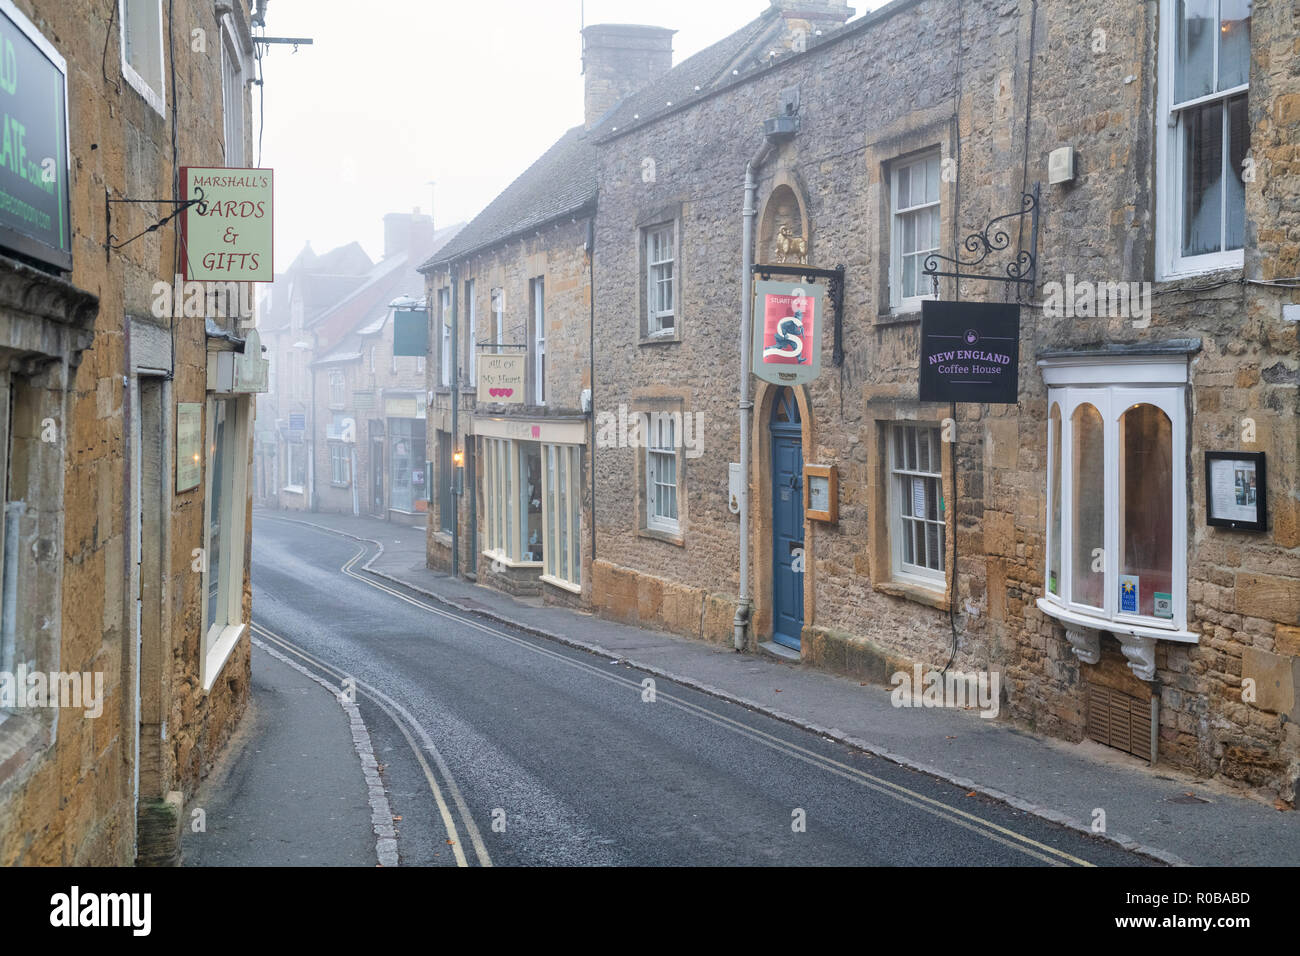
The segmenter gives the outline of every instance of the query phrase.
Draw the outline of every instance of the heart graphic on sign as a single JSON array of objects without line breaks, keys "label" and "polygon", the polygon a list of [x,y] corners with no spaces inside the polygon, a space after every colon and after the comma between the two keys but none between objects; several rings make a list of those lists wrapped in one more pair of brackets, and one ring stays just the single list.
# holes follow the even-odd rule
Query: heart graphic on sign
[{"label": "heart graphic on sign", "polygon": [[512,396],[514,392],[514,389],[500,388],[489,390],[491,396],[494,397],[508,398]]}]

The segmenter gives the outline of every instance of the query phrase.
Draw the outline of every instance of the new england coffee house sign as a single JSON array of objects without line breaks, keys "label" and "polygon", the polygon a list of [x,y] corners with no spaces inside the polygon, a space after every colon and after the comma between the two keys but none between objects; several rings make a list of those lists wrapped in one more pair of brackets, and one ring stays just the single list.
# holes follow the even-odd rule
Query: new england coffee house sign
[{"label": "new england coffee house sign", "polygon": [[8,0],[0,0],[0,143],[0,247],[43,266],[66,271],[72,268],[70,213],[68,188],[69,142],[65,60],[26,17]]},{"label": "new england coffee house sign", "polygon": [[182,170],[185,201],[202,200],[186,208],[182,224],[186,252],[185,277],[187,281],[228,282],[232,281],[273,282],[273,169],[187,167]]},{"label": "new england coffee house sign", "polygon": [[1019,304],[923,300],[922,307],[919,385],[919,400],[923,402],[1003,404],[1018,404],[1019,333],[1020,317]]}]

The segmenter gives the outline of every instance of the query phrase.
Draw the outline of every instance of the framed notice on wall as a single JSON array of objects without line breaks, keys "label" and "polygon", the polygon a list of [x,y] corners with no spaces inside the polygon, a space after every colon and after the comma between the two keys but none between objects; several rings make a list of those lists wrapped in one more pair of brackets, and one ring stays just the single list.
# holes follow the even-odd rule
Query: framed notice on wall
[{"label": "framed notice on wall", "polygon": [[804,504],[807,519],[834,523],[838,518],[838,489],[837,468],[833,465],[805,464],[804,471]]},{"label": "framed notice on wall", "polygon": [[1267,531],[1267,490],[1265,453],[1206,451],[1207,525],[1242,530]]},{"label": "framed notice on wall", "polygon": [[176,492],[181,493],[195,488],[200,484],[203,459],[202,453],[203,403],[178,403],[176,417]]}]

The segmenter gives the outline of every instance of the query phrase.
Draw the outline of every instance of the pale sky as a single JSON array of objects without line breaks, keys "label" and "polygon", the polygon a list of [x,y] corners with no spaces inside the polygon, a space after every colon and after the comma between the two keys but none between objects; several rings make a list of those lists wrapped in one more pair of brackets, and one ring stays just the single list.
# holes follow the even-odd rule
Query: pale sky
[{"label": "pale sky", "polygon": [[[435,218],[439,227],[470,219],[569,128],[583,121],[580,0],[274,0],[268,4],[266,34],[275,37],[311,37],[315,44],[293,53],[289,47],[273,46],[263,60],[265,103],[261,166],[275,169],[276,268],[283,269],[309,239],[318,254],[356,239],[376,260],[382,252],[382,216],[388,212],[429,211],[437,181]],[[641,23],[674,28],[674,64],[727,35],[764,11],[768,0],[585,0],[586,23]],[[259,90],[253,89],[254,162],[257,158]],[[858,14],[881,5],[884,0],[856,0]]]}]

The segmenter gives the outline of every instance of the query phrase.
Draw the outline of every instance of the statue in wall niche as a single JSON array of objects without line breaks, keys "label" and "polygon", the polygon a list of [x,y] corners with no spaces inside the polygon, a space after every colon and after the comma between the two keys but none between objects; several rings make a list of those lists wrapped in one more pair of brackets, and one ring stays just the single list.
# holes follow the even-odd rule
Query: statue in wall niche
[{"label": "statue in wall niche", "polygon": [[792,261],[797,264],[807,265],[808,257],[807,240],[803,237],[794,235],[789,226],[784,225],[779,228],[776,244],[776,262],[784,264]]}]

